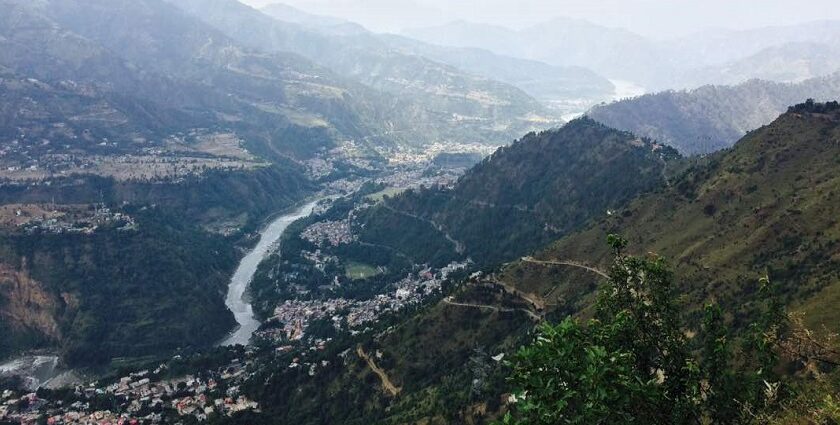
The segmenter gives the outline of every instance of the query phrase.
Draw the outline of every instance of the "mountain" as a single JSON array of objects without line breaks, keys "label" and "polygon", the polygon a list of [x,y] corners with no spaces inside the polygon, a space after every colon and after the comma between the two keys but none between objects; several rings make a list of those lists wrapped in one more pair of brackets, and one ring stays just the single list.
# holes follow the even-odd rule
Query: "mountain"
[{"label": "mountain", "polygon": [[433,141],[482,142],[498,145],[530,130],[549,127],[559,122],[546,108],[518,88],[493,80],[465,73],[453,67],[418,56],[404,54],[391,48],[371,33],[343,37],[311,30],[296,24],[279,21],[234,0],[170,0],[174,5],[206,22],[249,48],[264,52],[290,52],[307,58],[382,94],[381,108],[391,116],[382,116],[386,128],[382,130],[390,137],[398,138],[400,142],[418,145]]},{"label": "mountain", "polygon": [[[751,324],[751,312],[761,308],[758,280],[766,274],[782,288],[782,300],[793,310],[802,313],[811,330],[837,331],[838,274],[840,270],[837,249],[840,232],[834,214],[840,180],[840,106],[809,104],[794,107],[771,124],[749,134],[729,150],[695,160],[663,184],[608,214],[602,215],[538,253],[535,258],[558,264],[536,264],[522,259],[485,275],[478,274],[440,295],[431,305],[397,318],[350,345],[350,352],[335,347],[309,361],[329,361],[329,365],[311,377],[288,366],[291,354],[257,373],[247,391],[266,406],[268,416],[295,423],[328,423],[337,416],[347,423],[479,423],[493,420],[509,401],[510,383],[504,379],[511,372],[504,360],[532,341],[536,319],[526,312],[558,321],[569,316],[588,318],[602,277],[593,271],[608,270],[613,254],[606,242],[607,234],[616,232],[628,238],[630,254],[654,253],[663,256],[674,270],[679,305],[689,317],[688,339],[698,333],[704,304],[717,301],[730,313],[725,318],[727,329],[737,329]],[[784,385],[800,382],[815,388],[790,387],[819,397],[836,390],[836,369],[826,365],[826,381],[793,378]],[[598,125],[584,120],[567,124],[579,128]],[[533,157],[522,157],[521,170],[535,162]],[[372,363],[353,353],[371,353]],[[382,390],[386,379],[393,393]],[[350,357],[337,365],[330,360]],[[802,417],[798,410],[788,416]],[[546,189],[544,197],[556,193]]]},{"label": "mountain", "polygon": [[[253,150],[270,158],[286,156],[310,157],[318,149],[346,138],[383,141],[374,134],[371,116],[375,117],[363,95],[354,96],[329,73],[296,56],[257,54],[240,47],[217,31],[160,1],[124,2],[81,2],[62,0],[36,3],[4,0],[4,9],[11,11],[0,23],[5,46],[1,65],[21,77],[38,79],[53,88],[61,84],[61,90],[71,90],[92,102],[99,102],[126,115],[129,122],[158,124],[161,116],[175,116],[142,136],[157,143],[176,132],[185,132],[198,128],[239,133]],[[74,127],[75,116],[85,116],[85,112],[66,109],[59,125]],[[119,141],[126,143],[133,139],[121,128],[115,131],[102,128],[104,135],[123,133]],[[101,119],[91,130],[121,124]]]},{"label": "mountain", "polygon": [[411,38],[388,34],[373,34],[358,25],[328,17],[312,15],[283,4],[277,4],[261,9],[266,14],[281,21],[299,24],[311,30],[334,35],[356,36],[347,41],[356,46],[374,48],[388,48],[407,55],[425,57],[475,75],[511,84],[523,90],[531,96],[551,106],[558,106],[567,103],[579,102],[583,99],[594,101],[611,97],[615,89],[611,82],[590,70],[580,67],[565,67],[551,66],[546,63],[496,54],[484,49],[447,47],[422,42]]},{"label": "mountain", "polygon": [[513,30],[503,27],[459,21],[435,27],[409,30],[405,32],[407,36],[434,44],[461,47],[473,47],[485,49],[504,55],[540,61],[557,66],[578,66],[590,69],[609,78],[633,80],[644,84],[655,79],[656,68],[650,65],[660,61],[656,46],[653,42],[626,30],[603,27],[581,20],[558,18],[520,30]]},{"label": "mountain", "polygon": [[629,133],[614,130],[583,117],[557,130],[530,134],[508,147],[502,148],[465,174],[452,189],[431,188],[407,193],[387,200],[361,217],[361,240],[391,246],[402,252],[423,252],[433,244],[423,237],[401,238],[409,235],[412,221],[417,227],[429,224],[462,246],[461,252],[480,264],[494,264],[514,258],[574,230],[588,221],[616,208],[640,193],[652,190],[662,185],[669,162],[678,156],[674,150],[639,138]]},{"label": "mountain", "polygon": [[692,68],[699,66],[720,65],[733,62],[771,48],[792,44],[815,44],[836,45],[840,40],[840,21],[829,21],[825,20],[784,26],[772,26],[745,30],[711,29],[670,40],[666,40],[662,43],[665,49],[674,52],[684,52],[683,60],[687,60]]},{"label": "mountain", "polygon": [[[502,27],[458,21],[435,27],[406,30],[405,35],[427,42],[442,45],[483,48],[504,55],[541,61],[558,66],[583,66],[611,79],[630,81],[645,87],[650,91],[680,88],[694,88],[703,84],[725,84],[738,83],[755,78],[771,78],[775,81],[788,81],[791,75],[803,75],[803,61],[818,70],[823,64],[830,67],[832,62],[819,57],[831,54],[840,37],[840,22],[832,21],[811,22],[788,26],[740,30],[712,29],[674,39],[653,40],[622,29],[604,27],[584,21],[571,19],[554,19],[519,31]],[[792,46],[804,44],[825,46],[812,54],[801,51],[791,52]],[[781,58],[793,55],[801,59],[796,61],[785,61]],[[759,67],[750,69],[750,63]],[[836,67],[826,72],[836,72]],[[821,73],[809,77],[825,75]]]},{"label": "mountain", "polygon": [[205,348],[216,343],[236,324],[224,301],[227,285],[240,255],[237,246],[251,243],[243,237],[257,229],[264,217],[294,204],[312,192],[312,185],[289,165],[264,168],[256,171],[216,171],[170,183],[117,181],[112,178],[77,176],[51,180],[49,184],[4,184],[0,186],[0,287],[0,357],[36,347],[61,353],[63,360],[71,365],[102,366],[119,357],[132,358],[167,354],[177,349]]},{"label": "mountain", "polygon": [[[840,149],[840,108],[836,103],[826,105],[810,103],[793,107],[769,125],[753,131],[728,150],[717,153],[699,161],[673,180],[666,190],[642,196],[618,212],[585,230],[562,239],[539,254],[538,258],[572,260],[597,265],[607,264],[610,254],[604,240],[608,233],[619,233],[628,239],[633,253],[655,252],[667,258],[675,269],[681,291],[685,291],[687,308],[699,308],[713,300],[741,312],[752,307],[751,298],[756,292],[758,279],[766,274],[783,288],[783,299],[793,310],[804,314],[804,321],[814,330],[837,331],[836,303],[840,294],[836,277],[840,268],[837,256],[838,226],[832,212],[836,208],[840,170],[837,160]],[[517,280],[535,292],[559,284],[555,295],[562,297],[577,290],[563,268],[547,269],[523,263],[510,270],[509,276],[518,276]],[[737,314],[732,319],[737,325],[743,316]]]},{"label": "mountain", "polygon": [[[293,23],[308,27],[316,27],[327,28],[340,26],[353,23],[344,19],[321,15],[311,14],[286,4],[280,3],[274,3],[263,7],[259,10],[272,17],[281,21]],[[362,31],[367,31],[360,24],[354,24]]]},{"label": "mountain", "polygon": [[516,58],[508,56],[498,55],[486,50],[473,48],[455,48],[428,44],[400,36],[384,35],[380,37],[393,47],[408,54],[423,56],[474,74],[495,79],[516,86],[546,105],[563,113],[573,113],[580,110],[581,105],[591,104],[607,99],[611,99],[616,89],[612,82],[588,69],[574,66],[553,66],[542,62]]},{"label": "mountain", "polygon": [[369,31],[361,25],[342,19],[328,16],[311,14],[291,6],[280,3],[274,3],[260,9],[263,13],[276,19],[284,22],[296,24],[303,27],[335,35],[351,35],[364,34]]},{"label": "mountain", "polygon": [[753,55],[721,65],[702,68],[692,72],[692,76],[686,76],[686,83],[689,87],[712,83],[719,84],[739,84],[751,79],[758,79],[777,82],[787,82],[794,83],[814,78],[826,76],[840,70],[840,48],[830,44],[803,42],[792,42],[766,48]]},{"label": "mountain", "polygon": [[[373,156],[375,150],[440,141],[501,143],[532,129],[544,128],[557,122],[541,104],[517,88],[467,73],[420,57],[402,55],[383,48],[371,49],[351,47],[357,42],[309,31],[294,24],[283,24],[237,2],[170,3],[157,0],[105,2],[54,0],[34,3],[15,0],[3,0],[8,11],[0,22],[5,47],[0,63],[17,80],[32,78],[45,83],[44,90],[74,90],[80,110],[64,109],[66,117],[53,116],[53,124],[72,128],[68,141],[89,129],[92,139],[131,145],[130,140],[140,138],[157,142],[172,135],[200,129],[238,134],[250,150],[267,158],[290,157],[307,160],[318,152],[352,140]],[[75,120],[92,115],[92,104],[98,105],[104,118],[83,129]],[[7,133],[29,127],[10,122]],[[203,13],[202,20],[179,9],[193,7],[190,12]],[[296,53],[303,53],[324,63],[320,66]],[[226,22],[236,19],[234,25],[225,27]],[[37,95],[55,98],[55,93]]]},{"label": "mountain", "polygon": [[[156,0],[48,0],[40,1],[0,0],[0,94],[3,98],[0,132],[4,140],[0,178],[0,243],[2,247],[0,293],[3,339],[0,356],[32,347],[58,350],[72,364],[106,363],[114,357],[136,357],[210,346],[234,325],[223,301],[225,284],[249,235],[264,217],[301,200],[314,190],[299,163],[350,141],[362,155],[377,156],[378,150],[442,139],[491,142],[504,135],[547,124],[530,116],[505,127],[493,117],[515,111],[543,110],[540,104],[516,88],[463,73],[420,57],[413,62],[466,91],[462,101],[440,91],[399,97],[347,78],[292,53],[251,48],[167,2]],[[443,113],[450,107],[465,114],[488,114],[467,124],[473,118]],[[283,28],[277,21],[253,11],[272,26]]]},{"label": "mountain", "polygon": [[210,347],[236,324],[224,303],[226,285],[249,235],[267,215],[291,206],[315,190],[298,162],[349,137],[376,145],[389,144],[374,135],[366,117],[376,116],[329,72],[295,55],[254,53],[162,1],[0,1],[0,72],[2,171],[0,178],[0,327],[0,357],[36,347],[57,351],[68,363],[100,366],[115,358],[167,354],[176,349]]},{"label": "mountain", "polygon": [[[662,75],[659,81],[647,85],[650,89],[694,88],[706,84],[736,84],[752,79],[765,79],[776,82],[790,82],[807,78],[824,76],[839,70],[832,56],[840,39],[840,21],[817,21],[785,26],[775,26],[743,30],[711,29],[675,39],[656,42],[661,55],[668,62],[656,64],[669,70],[667,75]],[[811,75],[809,68],[819,72]]]},{"label": "mountain", "polygon": [[686,155],[705,154],[729,147],[749,131],[771,122],[790,105],[810,98],[825,100],[840,97],[840,72],[830,76],[812,79],[795,84],[776,83],[754,80],[735,86],[707,86],[688,91],[668,91],[625,100],[593,108],[587,113],[591,118],[610,126],[632,132],[674,147]]}]

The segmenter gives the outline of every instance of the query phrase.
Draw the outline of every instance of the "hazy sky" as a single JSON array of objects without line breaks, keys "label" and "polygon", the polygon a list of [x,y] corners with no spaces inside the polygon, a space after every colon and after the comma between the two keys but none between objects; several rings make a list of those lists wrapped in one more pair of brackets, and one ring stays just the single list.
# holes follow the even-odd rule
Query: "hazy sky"
[{"label": "hazy sky", "polygon": [[[396,32],[404,28],[433,25],[459,19],[518,27],[526,26],[555,17],[581,18],[603,25],[627,28],[650,37],[669,37],[697,31],[711,27],[744,28],[790,24],[822,19],[840,19],[840,0],[287,0],[281,1],[309,12],[341,17],[358,22],[374,30]],[[257,7],[276,2],[278,0],[240,0]]]}]

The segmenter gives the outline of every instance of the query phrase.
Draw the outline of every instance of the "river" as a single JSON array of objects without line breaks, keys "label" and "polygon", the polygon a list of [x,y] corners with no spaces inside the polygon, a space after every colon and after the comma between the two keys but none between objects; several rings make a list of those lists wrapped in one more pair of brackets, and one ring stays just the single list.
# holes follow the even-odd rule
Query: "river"
[{"label": "river", "polygon": [[[255,318],[252,307],[244,295],[259,265],[265,257],[271,253],[273,248],[290,224],[299,219],[310,215],[320,200],[316,200],[274,220],[261,231],[258,245],[242,259],[230,282],[226,299],[226,305],[233,312],[239,327],[219,345],[227,346],[239,344],[246,345],[254,332],[259,328],[260,322]],[[73,371],[62,370],[59,366],[59,357],[52,355],[26,355],[0,363],[0,376],[20,376],[24,381],[24,386],[31,390],[54,383],[59,386],[78,380]]]},{"label": "river", "polygon": [[0,376],[19,376],[23,381],[24,386],[28,389],[33,390],[42,386],[47,386],[50,381],[65,372],[59,368],[59,357],[50,355],[27,355],[9,361],[0,365]]},{"label": "river", "polygon": [[609,81],[613,84],[614,88],[613,94],[596,102],[592,99],[582,99],[577,106],[566,111],[561,117],[566,122],[571,121],[580,117],[596,104],[602,102],[610,103],[641,96],[647,93],[646,88],[634,82],[623,80],[610,79]]},{"label": "river", "polygon": [[647,92],[646,88],[636,83],[630,81],[610,79],[610,81],[615,87],[615,91],[612,100],[615,101],[619,101],[624,99],[633,98],[646,94]]},{"label": "river", "polygon": [[246,297],[246,291],[254,276],[259,265],[267,255],[271,253],[274,247],[290,224],[311,214],[319,200],[315,200],[288,214],[281,216],[273,221],[261,231],[260,239],[256,247],[242,259],[230,282],[226,299],[226,305],[233,313],[238,324],[238,328],[221,343],[222,346],[229,346],[238,344],[247,345],[252,335],[259,328],[260,323],[254,315],[252,306]]}]

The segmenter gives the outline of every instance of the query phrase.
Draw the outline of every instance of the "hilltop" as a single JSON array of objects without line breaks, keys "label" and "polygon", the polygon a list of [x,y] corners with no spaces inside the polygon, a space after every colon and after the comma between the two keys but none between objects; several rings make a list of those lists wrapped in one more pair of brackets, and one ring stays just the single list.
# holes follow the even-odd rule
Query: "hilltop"
[{"label": "hilltop", "polygon": [[452,189],[434,188],[414,191],[389,199],[363,217],[362,239],[395,247],[404,252],[414,252],[428,240],[422,238],[397,240],[411,222],[423,227],[429,222],[453,239],[463,244],[463,254],[482,264],[490,264],[508,260],[541,246],[620,206],[637,195],[664,186],[668,164],[679,156],[674,150],[637,137],[630,133],[614,130],[586,118],[573,121],[560,129],[527,135],[510,146],[502,148],[466,173]]}]

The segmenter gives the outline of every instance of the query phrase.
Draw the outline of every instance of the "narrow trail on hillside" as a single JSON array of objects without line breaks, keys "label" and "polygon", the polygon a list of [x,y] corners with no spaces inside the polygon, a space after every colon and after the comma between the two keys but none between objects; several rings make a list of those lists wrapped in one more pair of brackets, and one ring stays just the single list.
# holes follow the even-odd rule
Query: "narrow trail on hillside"
[{"label": "narrow trail on hillside", "polygon": [[492,209],[504,208],[513,209],[517,211],[529,213],[533,214],[537,214],[537,211],[524,205],[516,204],[506,204],[502,205],[489,202],[471,199],[467,199],[456,196],[451,196],[451,199],[457,200],[476,206],[484,208],[494,208]]},{"label": "narrow trail on hillside", "polygon": [[393,397],[399,396],[401,388],[394,385],[385,371],[378,367],[371,356],[366,353],[361,345],[359,345],[356,350],[359,357],[365,360],[371,370],[378,376],[382,383],[383,388]]},{"label": "narrow trail on hillside", "polygon": [[514,286],[501,280],[494,276],[490,276],[489,282],[502,287],[505,291],[507,293],[511,295],[522,299],[533,305],[537,310],[544,310],[546,306],[546,303],[544,299],[535,294],[526,293],[518,289]]},{"label": "narrow trail on hillside", "polygon": [[536,321],[541,321],[542,317],[530,310],[522,308],[505,308],[496,306],[467,303],[456,302],[451,299],[451,297],[447,297],[443,302],[449,305],[470,308],[487,309],[499,312],[523,312]]},{"label": "narrow trail on hillside", "polygon": [[568,260],[538,260],[531,257],[523,257],[521,261],[533,264],[553,266],[564,266],[584,269],[599,275],[604,278],[609,279],[609,275],[606,273],[594,267],[579,262]]},{"label": "narrow trail on hillside", "polygon": [[409,213],[404,211],[398,210],[383,202],[382,204],[384,208],[396,214],[400,214],[431,225],[434,229],[440,233],[453,245],[455,250],[459,255],[463,255],[466,250],[465,244],[453,238],[450,234],[445,231],[445,228],[432,220],[421,217],[415,214]]}]

